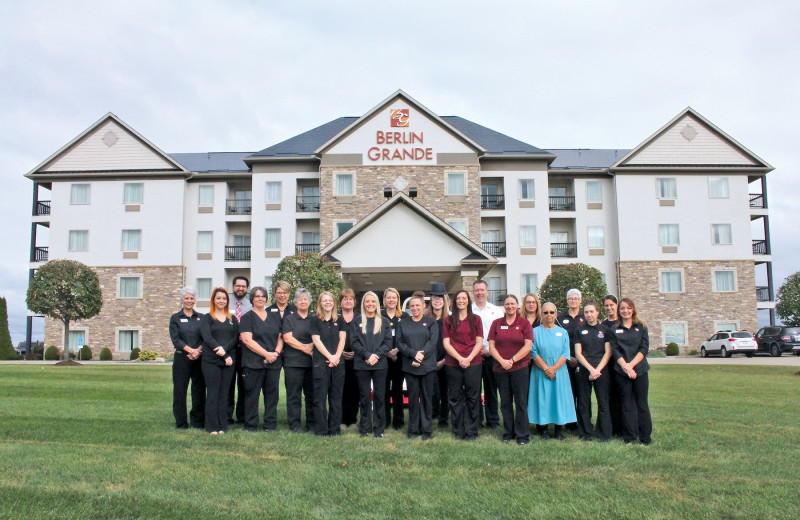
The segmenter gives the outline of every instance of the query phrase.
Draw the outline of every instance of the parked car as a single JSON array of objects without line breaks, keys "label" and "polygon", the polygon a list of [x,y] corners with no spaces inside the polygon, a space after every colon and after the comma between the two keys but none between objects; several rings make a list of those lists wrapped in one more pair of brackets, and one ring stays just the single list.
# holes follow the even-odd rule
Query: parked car
[{"label": "parked car", "polygon": [[755,338],[758,344],[758,352],[768,352],[771,356],[776,357],[780,356],[785,352],[789,353],[793,352],[797,355],[800,355],[800,327],[772,326],[762,327],[756,334]]},{"label": "parked car", "polygon": [[758,348],[757,343],[752,333],[745,331],[719,331],[713,335],[707,340],[701,343],[700,352],[702,357],[707,357],[711,354],[718,354],[722,357],[728,358],[735,354],[744,354],[748,357],[752,357]]}]

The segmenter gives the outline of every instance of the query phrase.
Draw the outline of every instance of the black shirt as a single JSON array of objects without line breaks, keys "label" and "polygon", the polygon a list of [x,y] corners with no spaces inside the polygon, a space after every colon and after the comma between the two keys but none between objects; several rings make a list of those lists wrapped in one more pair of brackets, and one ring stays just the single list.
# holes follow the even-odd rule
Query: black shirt
[{"label": "black shirt", "polygon": [[574,350],[575,339],[574,336],[575,332],[578,328],[586,323],[585,316],[581,313],[574,317],[572,317],[567,310],[557,316],[557,325],[567,330],[569,339],[570,349],[570,357],[575,357]]},{"label": "black shirt", "polygon": [[[336,321],[330,320],[323,320],[315,316],[311,321],[311,335],[319,336],[321,341],[330,354],[335,355],[338,347],[340,332],[345,332],[349,326],[341,316],[338,316]],[[312,358],[314,366],[327,366],[327,358],[315,346],[313,352]]]},{"label": "black shirt", "polygon": [[286,317],[292,314],[296,314],[297,310],[295,306],[291,304],[287,304],[286,309],[285,307],[282,315],[276,303],[266,308],[267,312],[271,315],[275,315],[279,317],[281,321],[282,326]]},{"label": "black shirt", "polygon": [[[402,366],[404,372],[415,375],[423,375],[436,370],[436,345],[439,334],[439,328],[435,319],[429,316],[423,316],[418,323],[412,317],[408,317],[398,322],[397,333],[398,340],[397,345],[402,355]],[[413,363],[419,350],[424,351],[424,358],[420,366],[414,367]]]},{"label": "black shirt", "polygon": [[606,343],[610,343],[610,333],[607,327],[599,323],[593,326],[587,322],[582,326],[578,327],[575,333],[575,343],[581,345],[582,352],[583,356],[595,369],[605,354],[605,347]]},{"label": "black shirt", "polygon": [[[283,335],[290,331],[294,339],[303,344],[307,344],[312,343],[311,332],[311,327],[312,319],[317,319],[309,312],[304,319],[297,313],[287,314],[285,311],[283,322]],[[312,356],[285,343],[283,354],[283,365],[286,367],[296,367],[307,368],[312,366]]]},{"label": "black shirt", "polygon": [[614,360],[615,369],[618,373],[625,374],[618,363],[618,358],[623,358],[627,362],[631,362],[638,352],[641,352],[645,357],[633,368],[637,374],[643,374],[649,370],[649,364],[646,357],[649,350],[649,333],[647,327],[643,324],[634,324],[629,328],[624,327],[623,322],[617,322],[614,327],[610,329],[611,337],[612,356]]},{"label": "black shirt", "polygon": [[200,330],[201,315],[193,310],[190,317],[186,316],[182,310],[171,316],[169,323],[169,334],[177,354],[186,354],[183,348],[187,346],[194,349],[198,348],[202,343],[201,331]]},{"label": "black shirt", "polygon": [[[392,347],[392,341],[391,330],[388,319],[381,317],[382,323],[379,334],[373,334],[374,322],[375,318],[366,318],[366,334],[361,331],[361,324],[362,318],[360,317],[350,322],[352,348],[355,353],[354,362],[354,370],[376,370],[388,368],[387,357],[387,353]],[[376,354],[380,360],[374,365],[370,366],[364,362],[373,354]]]},{"label": "black shirt", "polygon": [[[281,332],[281,322],[279,315],[267,312],[266,319],[263,320],[252,310],[244,314],[239,324],[239,333],[252,333],[254,341],[268,352],[275,352]],[[280,369],[282,365],[282,360],[280,356],[272,363],[264,363],[265,358],[251,350],[242,342],[241,357],[242,355],[242,366],[252,369]]]},{"label": "black shirt", "polygon": [[[201,317],[201,332],[203,343],[202,358],[203,362],[210,362],[218,365],[225,366],[225,358],[230,357],[235,363],[236,355],[235,349],[238,344],[239,333],[238,332],[238,324],[233,317],[222,322],[218,321],[211,314],[207,314]],[[222,347],[226,354],[223,356],[219,356],[213,351],[218,345]]]}]

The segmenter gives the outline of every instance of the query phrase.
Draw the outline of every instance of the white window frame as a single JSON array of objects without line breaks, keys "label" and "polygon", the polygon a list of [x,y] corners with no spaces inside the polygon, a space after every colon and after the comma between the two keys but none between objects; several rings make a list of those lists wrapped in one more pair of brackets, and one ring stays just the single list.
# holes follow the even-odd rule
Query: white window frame
[{"label": "white window frame", "polygon": [[[339,197],[348,197],[355,196],[356,192],[356,174],[353,172],[333,172],[333,188],[334,196]],[[351,179],[351,193],[339,193],[339,177],[349,176]]]},{"label": "white window frame", "polygon": [[[719,223],[715,224],[711,224],[711,245],[732,245],[733,239],[733,233],[732,224],[728,223]],[[730,239],[730,242],[717,242],[715,237],[719,234],[715,232],[715,231],[718,226],[721,227],[727,226]]]},{"label": "white window frame", "polygon": [[[586,183],[586,203],[603,203],[604,194],[603,191],[603,185],[601,181],[597,180],[587,180]],[[591,198],[590,193],[590,186],[597,186],[599,193],[599,199],[595,200]]]},{"label": "white window frame", "polygon": [[[71,326],[69,330],[70,334],[75,333],[79,333],[79,332],[83,334],[84,341],[83,346],[89,345],[89,329],[82,327],[75,327]],[[70,349],[78,349],[82,347],[70,345]],[[62,324],[62,330],[61,337],[63,338],[64,328]],[[69,337],[68,340],[69,342]]]},{"label": "white window frame", "polygon": [[[520,273],[520,291],[521,295],[529,293],[538,294],[539,286],[538,273]],[[535,281],[533,289],[529,290],[526,289],[526,277],[533,277],[534,281]]]},{"label": "white window frame", "polygon": [[[264,246],[264,250],[276,251],[274,250],[281,251],[282,233],[281,228],[265,228],[264,239],[265,239]],[[267,236],[269,231],[277,231],[277,237],[278,243],[277,247],[268,247],[268,238]]]},{"label": "white window frame", "polygon": [[[685,292],[685,274],[683,268],[675,269],[666,268],[658,270],[658,275],[659,293],[666,294],[680,294]],[[664,283],[664,278],[663,276],[667,273],[680,273],[680,284],[681,286],[679,291],[671,291],[665,290]]]},{"label": "white window frame", "polygon": [[[737,331],[740,330],[740,320],[714,320],[714,332],[716,333],[725,330]],[[733,328],[725,327],[723,329],[723,325],[733,325]]]},{"label": "white window frame", "polygon": [[356,222],[353,220],[334,220],[333,223],[333,227],[334,239],[339,237],[343,235],[344,233],[340,233],[339,228],[339,224],[350,224],[350,228],[344,231],[346,232],[353,228]]},{"label": "white window frame", "polygon": [[[521,248],[533,248],[537,247],[538,239],[537,225],[519,225],[519,242]],[[532,232],[532,243],[526,239],[526,232]]]},{"label": "white window frame", "polygon": [[[605,234],[603,226],[587,226],[587,245],[589,249],[605,249]],[[600,238],[602,243],[599,245],[592,245],[592,237],[591,230],[600,230]]]},{"label": "white window frame", "polygon": [[[123,188],[123,204],[130,205],[136,205],[143,204],[144,190],[144,182],[134,182],[132,183],[124,183]],[[129,188],[135,186],[141,186],[140,196],[138,200],[128,200]]]},{"label": "white window frame", "polygon": [[[143,344],[142,332],[142,328],[134,327],[115,327],[115,350],[118,352],[131,352],[133,348],[137,347],[141,349],[141,345]],[[122,332],[133,332],[133,331],[137,332],[137,340],[136,345],[134,345],[129,349],[120,349],[120,336]]]},{"label": "white window frame", "polygon": [[[195,281],[195,288],[197,292],[197,301],[198,305],[206,306],[206,303],[202,303],[202,301],[210,301],[211,294],[213,290],[213,279],[210,277],[198,277]],[[206,280],[208,283],[208,294],[201,294],[201,280],[204,284]]]},{"label": "white window frame", "polygon": [[[132,300],[139,299],[143,298],[143,274],[133,274],[126,273],[122,274],[117,274],[117,299]],[[122,296],[122,279],[138,279],[138,294],[135,296]]]},{"label": "white window frame", "polygon": [[[444,221],[452,228],[463,235],[468,237],[469,224],[467,219],[448,219]],[[463,223],[464,230],[463,232],[457,227],[453,224],[459,225]]]},{"label": "white window frame", "polygon": [[[737,270],[734,268],[725,268],[721,269],[711,269],[712,290],[713,292],[726,293],[734,293],[738,291],[738,283]],[[717,286],[717,272],[722,272],[731,273],[733,280],[733,290],[720,290]]]},{"label": "white window frame", "polygon": [[[141,229],[123,229],[121,233],[121,251],[142,251],[143,234]],[[129,233],[134,232],[138,232],[138,243],[137,247],[129,249],[125,249],[125,238],[126,232]]]},{"label": "white window frame", "polygon": [[[91,204],[91,184],[87,183],[75,183],[70,185],[70,205],[87,205]],[[87,198],[85,202],[81,201],[76,202],[76,187],[86,187],[87,194]]]},{"label": "white window frame", "polygon": [[[519,200],[529,201],[530,200],[535,200],[535,179],[531,178],[518,179],[518,196]],[[531,187],[531,193],[526,196],[523,195],[523,184],[530,183]]]},{"label": "white window frame", "polygon": [[[726,199],[730,198],[730,185],[728,177],[708,177],[708,194],[709,198],[714,199]],[[725,185],[723,190],[724,194],[717,195],[712,193],[712,181],[725,181],[719,185],[721,186]]]},{"label": "white window frame", "polygon": [[[467,172],[462,170],[456,170],[452,171],[444,171],[445,179],[445,194],[448,196],[466,196],[468,190],[467,181]],[[459,175],[463,177],[463,192],[459,193],[454,193],[450,191],[450,177],[455,175]]]},{"label": "white window frame", "polygon": [[[667,223],[665,224],[658,224],[658,242],[660,246],[680,246],[680,225],[676,223]],[[669,243],[662,240],[662,227],[666,228],[666,226],[670,226],[670,227],[674,226],[677,231],[677,240],[673,243],[671,242]]]},{"label": "white window frame", "polygon": [[668,326],[679,326],[683,327],[683,341],[681,342],[675,341],[679,345],[684,346],[688,345],[689,337],[689,331],[688,322],[684,321],[665,321],[661,323],[661,333],[662,345],[666,345],[670,343],[667,339],[667,330],[666,330]]},{"label": "white window frame", "polygon": [[[678,198],[677,191],[677,179],[674,177],[658,177],[655,179],[656,197],[657,199],[670,200],[674,200]],[[675,193],[672,197],[661,192],[663,187],[662,181],[672,181],[674,188]]]},{"label": "white window frame", "polygon": [[[198,253],[212,253],[214,249],[214,237],[213,239],[214,232],[207,230],[202,230],[197,232],[196,251]],[[201,248],[201,234],[203,237],[210,236],[209,247],[207,248]]]},{"label": "white window frame", "polygon": [[[67,248],[68,252],[87,252],[89,249],[89,230],[68,230],[68,241]],[[72,249],[72,233],[81,233],[85,235],[85,240],[86,244],[85,249]]]},{"label": "white window frame", "polygon": [[[199,184],[198,187],[198,206],[203,207],[213,207],[215,203],[215,186],[212,184]],[[204,204],[202,198],[203,193],[204,189],[210,189],[211,197],[210,204]]]},{"label": "white window frame", "polygon": [[[282,181],[265,181],[265,203],[270,204],[277,204],[282,202]],[[275,195],[275,191],[277,191],[277,199],[271,198],[271,195]],[[271,184],[273,188],[271,192],[270,188]],[[277,190],[275,190],[275,185],[277,185]]]}]

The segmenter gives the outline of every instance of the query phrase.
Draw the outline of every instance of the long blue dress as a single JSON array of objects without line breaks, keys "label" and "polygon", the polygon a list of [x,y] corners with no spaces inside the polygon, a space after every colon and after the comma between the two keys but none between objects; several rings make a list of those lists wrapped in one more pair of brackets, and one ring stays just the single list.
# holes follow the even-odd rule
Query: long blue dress
[{"label": "long blue dress", "polygon": [[[560,425],[577,421],[568,370],[566,364],[557,370],[555,380],[550,380],[534,363],[531,375],[528,402],[528,410],[529,422],[533,424],[544,425],[552,423]],[[569,338],[566,330],[557,326],[550,330],[538,325],[534,330],[534,340],[531,354],[532,360],[538,356],[550,367],[558,361],[559,357],[563,357],[569,360]]]}]

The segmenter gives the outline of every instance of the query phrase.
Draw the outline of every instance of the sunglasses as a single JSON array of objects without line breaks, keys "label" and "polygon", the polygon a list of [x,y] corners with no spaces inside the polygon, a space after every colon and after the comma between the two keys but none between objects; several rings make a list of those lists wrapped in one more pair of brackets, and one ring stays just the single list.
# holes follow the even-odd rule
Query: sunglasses
[{"label": "sunglasses", "polygon": [[544,311],[541,313],[546,315],[549,314],[555,314],[555,311]]}]

